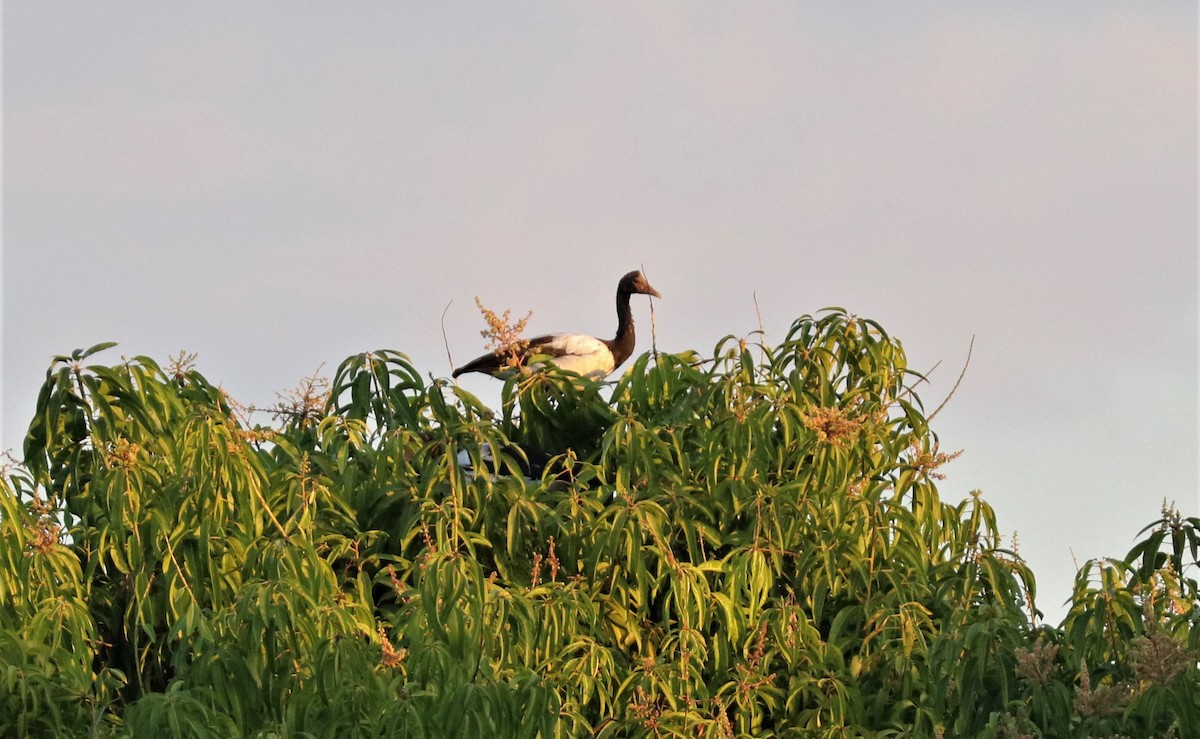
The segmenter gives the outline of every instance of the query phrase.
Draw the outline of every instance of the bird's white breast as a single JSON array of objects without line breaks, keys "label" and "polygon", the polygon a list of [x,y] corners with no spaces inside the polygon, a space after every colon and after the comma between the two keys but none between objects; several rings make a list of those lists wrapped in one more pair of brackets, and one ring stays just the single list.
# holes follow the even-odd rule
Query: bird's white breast
[{"label": "bird's white breast", "polygon": [[559,367],[593,379],[602,379],[613,371],[615,364],[612,353],[602,341],[591,336],[576,334],[560,334],[553,336],[550,340],[539,346],[530,348],[534,354],[543,353],[554,356],[553,363]]}]

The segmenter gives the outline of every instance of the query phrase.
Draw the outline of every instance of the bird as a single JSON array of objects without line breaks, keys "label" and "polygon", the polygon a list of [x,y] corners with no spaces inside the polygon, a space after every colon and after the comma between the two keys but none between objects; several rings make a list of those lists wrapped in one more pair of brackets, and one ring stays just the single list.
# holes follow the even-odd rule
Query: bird
[{"label": "bird", "polygon": [[[556,366],[594,380],[603,380],[632,355],[635,345],[635,332],[630,303],[631,294],[643,294],[661,298],[661,294],[650,285],[640,271],[635,270],[624,275],[619,282],[616,293],[616,304],[618,325],[614,339],[601,339],[587,335],[562,333],[539,336],[526,341],[518,352],[517,358],[523,364],[532,357],[543,356]],[[483,373],[503,378],[509,370],[511,356],[505,351],[497,350],[474,359],[452,372],[454,378],[470,372]]]}]

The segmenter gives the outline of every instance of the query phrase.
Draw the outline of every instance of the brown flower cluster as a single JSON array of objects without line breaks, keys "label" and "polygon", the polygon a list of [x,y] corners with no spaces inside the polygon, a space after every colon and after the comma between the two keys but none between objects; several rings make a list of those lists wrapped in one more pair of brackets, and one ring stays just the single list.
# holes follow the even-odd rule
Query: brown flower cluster
[{"label": "brown flower cluster", "polygon": [[643,725],[647,729],[657,735],[660,724],[660,718],[663,712],[663,708],[660,696],[651,697],[642,686],[638,686],[634,696],[629,705],[629,710]]},{"label": "brown flower cluster", "polygon": [[1197,655],[1160,628],[1147,607],[1146,633],[1131,642],[1130,657],[1135,679],[1122,681],[1109,685],[1100,685],[1093,689],[1086,664],[1082,665],[1079,683],[1074,702],[1075,711],[1082,716],[1098,715],[1102,716],[1119,714],[1133,700],[1152,686],[1169,686],[1179,675],[1197,665]]},{"label": "brown flower cluster", "polygon": [[35,516],[35,521],[29,528],[30,537],[28,544],[30,550],[29,555],[49,553],[59,542],[62,527],[54,518],[53,505],[36,496],[31,503],[31,509]]},{"label": "brown flower cluster", "polygon": [[296,388],[277,394],[278,402],[271,410],[272,415],[277,419],[288,417],[295,419],[301,427],[306,427],[321,420],[330,396],[330,387],[328,379],[315,374],[302,380]]},{"label": "brown flower cluster", "polygon": [[1134,672],[1140,682],[1164,686],[1170,684],[1178,675],[1197,663],[1197,657],[1169,635],[1156,627],[1148,629],[1148,633],[1133,640],[1131,647],[1131,659]]},{"label": "brown flower cluster", "polygon": [[951,453],[943,453],[939,451],[939,444],[934,442],[932,448],[927,450],[923,448],[918,440],[914,440],[910,448],[912,452],[909,463],[919,472],[933,479],[940,480],[945,479],[945,475],[934,471],[945,464],[959,457],[965,450],[961,450]]},{"label": "brown flower cluster", "polygon": [[124,438],[120,438],[111,445],[105,459],[106,465],[110,468],[117,467],[122,469],[129,470],[135,467],[140,449],[139,445]]},{"label": "brown flower cluster", "polygon": [[1017,675],[1039,685],[1046,685],[1050,683],[1055,666],[1055,660],[1060,646],[1047,641],[1040,637],[1030,649],[1019,648],[1014,652],[1018,664],[1016,670]]},{"label": "brown flower cluster", "polygon": [[405,648],[395,649],[381,625],[378,630],[382,652],[380,666],[387,669],[393,669],[400,666],[407,655],[407,651]]},{"label": "brown flower cluster", "polygon": [[507,357],[503,369],[514,369],[520,366],[522,354],[529,342],[521,337],[533,312],[527,312],[526,316],[513,324],[510,310],[506,310],[500,315],[485,307],[477,296],[475,302],[488,325],[487,329],[481,331],[481,336],[488,340],[486,347],[498,356]]},{"label": "brown flower cluster", "polygon": [[194,370],[197,357],[197,353],[190,353],[181,349],[178,355],[173,355],[169,357],[169,363],[165,373],[175,380],[177,384],[183,385],[187,379],[188,374]]},{"label": "brown flower cluster", "polygon": [[1089,672],[1085,663],[1081,668],[1080,682],[1076,689],[1074,708],[1079,715],[1084,717],[1095,715],[1099,716],[1116,715],[1122,712],[1132,696],[1130,686],[1126,683],[1120,683],[1113,685],[1099,684],[1093,690]]},{"label": "brown flower cluster", "polygon": [[828,442],[836,446],[844,446],[849,439],[857,433],[864,423],[861,419],[851,418],[846,410],[836,407],[829,408],[823,407],[816,407],[802,415],[802,421],[805,427],[815,432],[820,440]]},{"label": "brown flower cluster", "polygon": [[549,537],[548,554],[544,556],[539,552],[535,552],[533,558],[531,577],[531,588],[537,587],[541,581],[541,570],[543,563],[549,565],[551,582],[557,582],[557,575],[561,565],[560,561],[555,551],[555,544],[554,537]]}]

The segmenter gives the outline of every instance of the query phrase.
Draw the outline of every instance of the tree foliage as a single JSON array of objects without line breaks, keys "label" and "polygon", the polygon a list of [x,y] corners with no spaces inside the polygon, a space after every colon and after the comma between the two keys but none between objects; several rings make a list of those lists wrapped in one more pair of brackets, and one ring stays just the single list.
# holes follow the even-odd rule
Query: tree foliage
[{"label": "tree foliage", "polygon": [[1167,508],[1125,559],[1088,562],[1080,572],[1069,613],[1059,628],[1040,623],[1033,574],[999,534],[995,512],[978,492],[958,503],[939,498],[937,468],[950,459],[930,429],[901,345],[874,322],[833,310],[799,319],[775,348],[726,337],[707,361],[644,355],[612,386],[550,369],[509,379],[498,413],[442,378],[427,382],[403,355],[387,350],[356,355],[341,363],[326,392],[305,392],[270,426],[249,424],[231,400],[184,361],[164,369],[145,356],[110,366],[91,362],[105,344],[53,360],[26,438],[24,461],[0,480],[0,734],[25,736],[600,737],[899,736],[1196,736],[1200,720],[1198,561],[1200,522]]}]

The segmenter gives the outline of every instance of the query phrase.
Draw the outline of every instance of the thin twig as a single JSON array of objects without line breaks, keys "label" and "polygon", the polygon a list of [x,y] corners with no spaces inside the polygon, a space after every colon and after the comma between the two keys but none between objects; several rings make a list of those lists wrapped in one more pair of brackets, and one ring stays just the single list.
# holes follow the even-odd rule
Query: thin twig
[{"label": "thin twig", "polygon": [[932,374],[941,364],[943,360],[938,360],[929,370],[922,374],[912,373],[917,375],[919,378],[917,382],[910,386],[905,388],[903,392],[896,398],[898,400],[912,394],[917,386],[924,382],[928,382],[928,379]]},{"label": "thin twig", "polygon": [[[654,307],[654,300],[652,295],[646,295],[650,303],[651,317],[652,355],[656,362],[658,361],[659,353],[657,349],[656,322],[656,317]],[[644,265],[640,265],[643,277],[645,277],[645,270]]]},{"label": "thin twig", "polygon": [[651,323],[652,345],[652,356],[657,363],[659,357],[659,353],[657,348],[656,325],[656,314],[655,314],[653,297],[650,296]]},{"label": "thin twig", "polygon": [[767,359],[766,337],[764,324],[759,304],[757,300],[757,296],[756,291],[752,291],[752,297],[755,307],[759,330],[759,344],[761,352],[760,361],[765,364]]},{"label": "thin twig", "polygon": [[169,556],[185,588],[196,604],[199,605],[199,601],[183,573],[185,572],[180,566],[173,552],[173,545],[168,535],[165,540]]},{"label": "thin twig", "polygon": [[451,371],[455,370],[455,366],[448,343],[448,339],[445,327],[445,317],[453,301],[452,299],[446,305],[441,316],[441,328],[444,345]]},{"label": "thin twig", "polygon": [[962,381],[969,365],[973,350],[973,344],[976,337],[973,335],[969,345],[968,354],[963,367],[957,380],[950,392],[942,402],[926,420],[930,421],[941,411],[954,395]]},{"label": "thin twig", "polygon": [[252,489],[268,516],[279,531],[285,541],[290,543],[290,537],[287,532],[273,512],[258,486],[252,485]]}]

